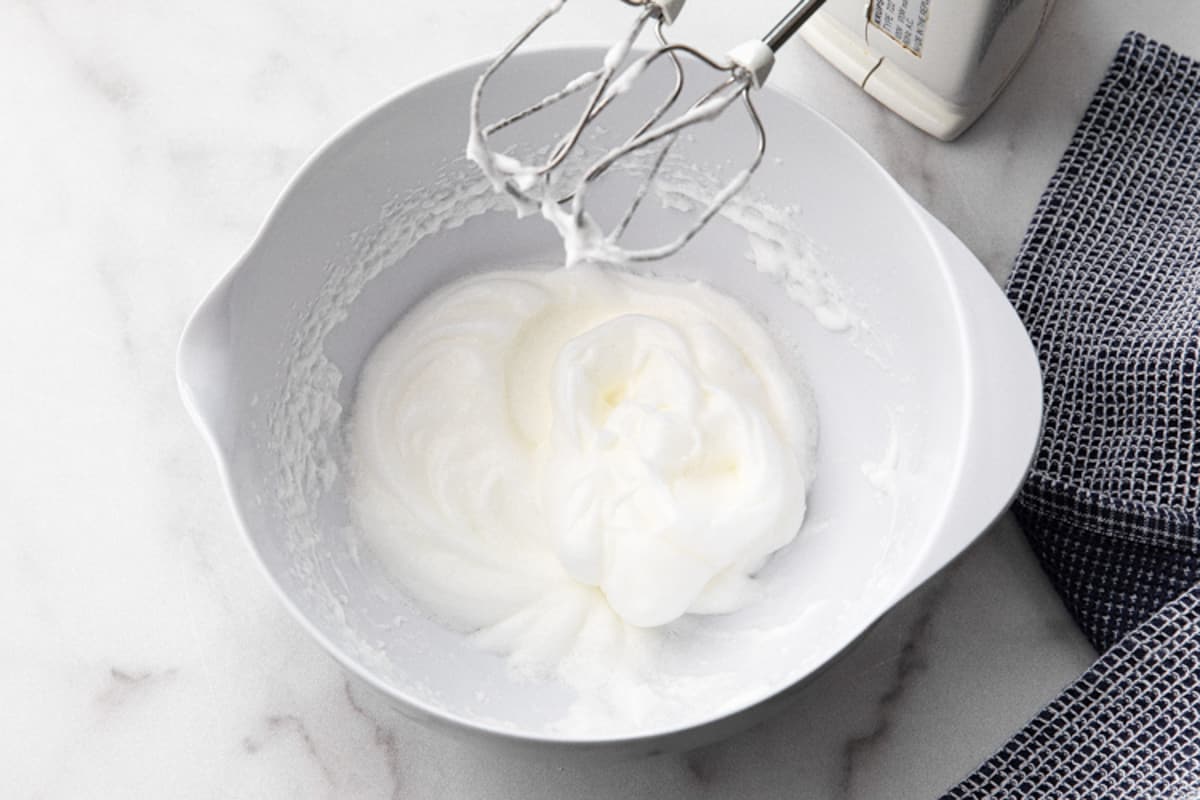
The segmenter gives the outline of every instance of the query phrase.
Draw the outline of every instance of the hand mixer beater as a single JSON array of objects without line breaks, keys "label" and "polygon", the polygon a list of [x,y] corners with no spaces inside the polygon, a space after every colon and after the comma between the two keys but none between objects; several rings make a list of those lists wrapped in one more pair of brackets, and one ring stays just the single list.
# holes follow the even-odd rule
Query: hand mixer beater
[{"label": "hand mixer beater", "polygon": [[[680,251],[747,183],[766,153],[766,134],[750,93],[763,85],[774,63],[777,50],[818,10],[825,0],[804,0],[796,5],[761,39],[750,40],[729,51],[724,57],[714,58],[689,45],[668,41],[664,28],[677,18],[685,0],[621,0],[624,4],[639,9],[631,27],[605,54],[600,67],[585,72],[529,106],[486,125],[481,122],[481,99],[492,77],[531,36],[564,7],[566,0],[554,0],[484,71],[475,84],[471,102],[471,130],[466,155],[478,164],[496,189],[512,197],[522,215],[538,210],[562,232],[568,264],[583,260],[623,263],[661,259]],[[620,242],[651,189],[671,149],[685,129],[716,119],[739,100],[751,123],[756,146],[751,161],[719,189],[685,229],[668,242],[648,247],[626,247]],[[629,91],[647,69],[666,58],[674,72],[671,88],[634,132],[588,164],[564,192],[559,174],[586,131],[612,102]],[[551,144],[545,157],[528,164],[492,146],[494,134],[590,88],[583,110],[560,138]],[[611,228],[604,231],[586,207],[589,188],[609,170],[636,162],[645,164],[641,180],[625,212]],[[668,118],[683,92],[686,59],[724,76],[685,109]],[[658,46],[631,60],[628,56],[651,23]]]}]

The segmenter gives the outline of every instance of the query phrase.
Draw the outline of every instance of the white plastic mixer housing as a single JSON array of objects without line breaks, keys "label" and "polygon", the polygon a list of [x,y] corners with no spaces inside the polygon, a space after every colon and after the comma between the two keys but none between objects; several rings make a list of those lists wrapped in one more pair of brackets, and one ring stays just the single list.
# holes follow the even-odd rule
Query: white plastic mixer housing
[{"label": "white plastic mixer housing", "polygon": [[986,110],[1007,84],[1028,53],[1055,0],[829,0],[801,30],[801,35],[816,51],[877,100],[919,128],[943,140],[954,140]]}]

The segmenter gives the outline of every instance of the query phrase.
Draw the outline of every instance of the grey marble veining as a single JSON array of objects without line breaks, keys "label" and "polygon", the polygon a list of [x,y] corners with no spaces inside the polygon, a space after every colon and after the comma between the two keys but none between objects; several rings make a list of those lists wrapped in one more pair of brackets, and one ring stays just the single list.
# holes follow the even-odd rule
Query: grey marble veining
[{"label": "grey marble veining", "polygon": [[[495,753],[436,734],[399,715],[373,690],[348,677],[288,617],[239,538],[209,458],[178,402],[173,375],[174,347],[189,311],[246,246],[276,196],[310,152],[349,120],[406,84],[495,49],[542,0],[507,3],[229,2],[23,0],[0,5],[0,261],[9,284],[0,296],[0,341],[6,342],[0,435],[7,447],[0,494],[6,524],[0,550],[0,795],[7,797],[561,798],[570,797],[918,798],[934,796],[985,757],[1089,662],[1093,654],[1075,630],[1011,520],[1006,517],[951,567],[893,611],[839,664],[777,717],[732,739],[692,752],[620,764],[555,761]],[[1047,30],[1012,85],[980,123],[953,145],[930,140],[883,110],[798,42],[785,50],[772,82],[841,125],[974,250],[998,279],[1007,273],[1034,205],[1122,34],[1133,27],[1200,55],[1200,7],[1182,0],[1106,3],[1060,0]],[[779,3],[757,0],[717,11],[695,0],[679,33],[716,48],[761,32],[779,11]],[[610,39],[624,15],[616,1],[590,0],[595,15],[558,31],[561,40]],[[771,144],[786,158],[787,138],[776,135]]]}]

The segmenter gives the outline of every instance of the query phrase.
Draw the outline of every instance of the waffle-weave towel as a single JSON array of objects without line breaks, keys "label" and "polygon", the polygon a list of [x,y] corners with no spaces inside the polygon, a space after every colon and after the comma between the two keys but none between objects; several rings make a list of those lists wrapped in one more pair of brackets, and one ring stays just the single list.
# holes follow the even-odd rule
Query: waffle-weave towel
[{"label": "waffle-weave towel", "polygon": [[1103,655],[1085,674],[946,798],[1161,799],[1200,798],[1200,269],[1200,64],[1133,32],[1125,38],[1036,209],[1007,288],[1038,352],[1044,379],[1045,423],[1035,462],[1013,508],[1017,518],[1072,615]]}]

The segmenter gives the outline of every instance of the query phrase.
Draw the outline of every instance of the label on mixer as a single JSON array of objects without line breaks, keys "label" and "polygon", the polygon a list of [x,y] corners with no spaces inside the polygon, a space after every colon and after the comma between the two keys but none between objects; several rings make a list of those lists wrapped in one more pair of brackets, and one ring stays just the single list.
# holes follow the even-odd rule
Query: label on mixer
[{"label": "label on mixer", "polygon": [[918,57],[922,54],[925,33],[932,0],[871,0],[868,10],[868,20],[871,25],[882,31],[903,47]]}]

